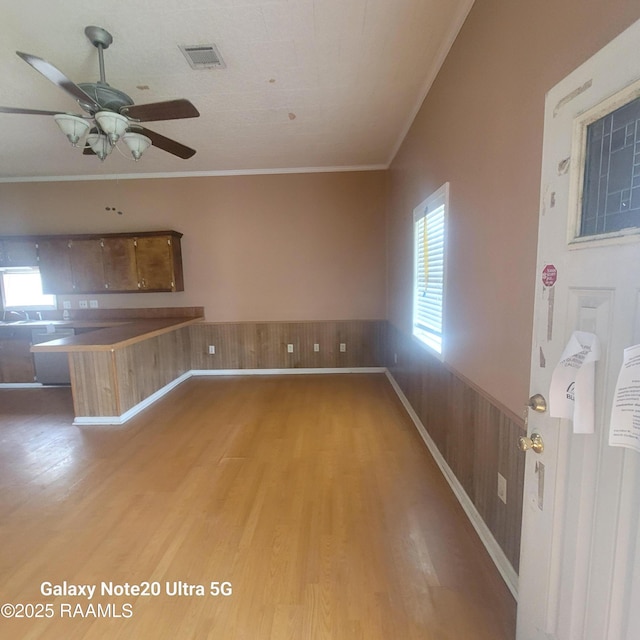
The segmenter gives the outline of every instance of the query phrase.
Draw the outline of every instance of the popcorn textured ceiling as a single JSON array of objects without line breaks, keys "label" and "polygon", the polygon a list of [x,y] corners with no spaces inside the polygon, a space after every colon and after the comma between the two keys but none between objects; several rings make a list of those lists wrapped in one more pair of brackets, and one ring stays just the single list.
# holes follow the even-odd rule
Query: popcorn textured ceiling
[{"label": "popcorn textured ceiling", "polygon": [[[0,48],[0,106],[81,113],[74,100],[18,57],[16,49],[44,58],[76,83],[99,80],[98,53],[84,35],[85,25],[101,25],[113,35],[114,42],[105,52],[106,82],[131,96],[136,104],[183,98],[190,100],[201,113],[200,118],[144,123],[150,129],[198,150],[194,157],[184,161],[152,146],[138,163],[116,150],[104,162],[70,147],[51,117],[0,113],[0,180],[130,177],[377,168],[388,166],[421,104],[474,0],[191,0],[91,1],[83,0],[10,2],[3,0]],[[182,54],[179,45],[216,44],[227,66],[223,69],[192,70]]]}]

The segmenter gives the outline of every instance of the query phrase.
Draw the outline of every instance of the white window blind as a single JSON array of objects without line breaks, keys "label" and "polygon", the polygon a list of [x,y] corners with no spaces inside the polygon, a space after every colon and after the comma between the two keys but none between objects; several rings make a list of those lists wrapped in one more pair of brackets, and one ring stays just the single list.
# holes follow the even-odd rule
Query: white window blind
[{"label": "white window blind", "polygon": [[439,354],[442,354],[443,334],[444,286],[445,264],[445,222],[448,199],[448,182],[414,210],[414,297],[413,334]]}]

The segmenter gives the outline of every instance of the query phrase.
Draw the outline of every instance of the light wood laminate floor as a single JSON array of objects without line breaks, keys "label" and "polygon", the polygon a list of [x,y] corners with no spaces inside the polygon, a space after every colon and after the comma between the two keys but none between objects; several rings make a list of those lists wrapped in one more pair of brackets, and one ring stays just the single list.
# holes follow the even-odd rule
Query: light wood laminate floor
[{"label": "light wood laminate floor", "polygon": [[[73,427],[69,389],[0,390],[0,604],[42,603],[41,614],[52,618],[0,619],[0,638],[68,640],[88,639],[345,640],[513,640],[515,624],[515,603],[383,374],[193,378],[122,427]],[[100,595],[102,583],[141,585],[148,581],[161,595]],[[65,583],[97,587],[91,601],[84,595],[42,595],[42,583]],[[207,595],[168,595],[176,582],[203,585]],[[210,595],[211,583],[231,583],[231,595]]]}]

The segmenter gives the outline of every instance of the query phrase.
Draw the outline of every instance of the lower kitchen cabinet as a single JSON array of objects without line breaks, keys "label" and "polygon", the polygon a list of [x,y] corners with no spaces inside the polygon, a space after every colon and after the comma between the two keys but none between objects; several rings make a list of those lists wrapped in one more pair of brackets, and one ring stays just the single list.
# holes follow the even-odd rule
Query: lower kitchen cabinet
[{"label": "lower kitchen cabinet", "polygon": [[10,328],[0,328],[0,383],[34,383],[35,373],[33,355],[30,351],[31,343],[30,329]]}]

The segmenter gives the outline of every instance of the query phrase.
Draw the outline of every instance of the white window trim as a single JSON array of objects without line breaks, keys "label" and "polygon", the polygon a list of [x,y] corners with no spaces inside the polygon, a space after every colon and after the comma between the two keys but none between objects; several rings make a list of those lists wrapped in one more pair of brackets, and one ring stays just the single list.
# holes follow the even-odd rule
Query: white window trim
[{"label": "white window trim", "polygon": [[[440,360],[444,361],[445,347],[445,316],[447,263],[447,225],[449,206],[449,182],[444,184],[413,210],[413,279],[412,302],[413,306],[412,313],[412,334],[417,342]],[[441,293],[442,299],[442,332],[439,339],[431,333],[422,330],[416,327],[418,292],[418,253],[416,229],[417,222],[444,206],[443,235],[443,280]]]},{"label": "white window trim", "polygon": [[16,274],[23,273],[30,273],[39,272],[38,267],[8,267],[0,269],[0,293],[4,310],[7,311],[17,310],[24,311],[53,310],[57,309],[57,299],[55,295],[51,296],[52,300],[52,304],[47,304],[15,305],[7,304],[4,288],[4,279],[1,277],[3,273],[12,273]]}]

